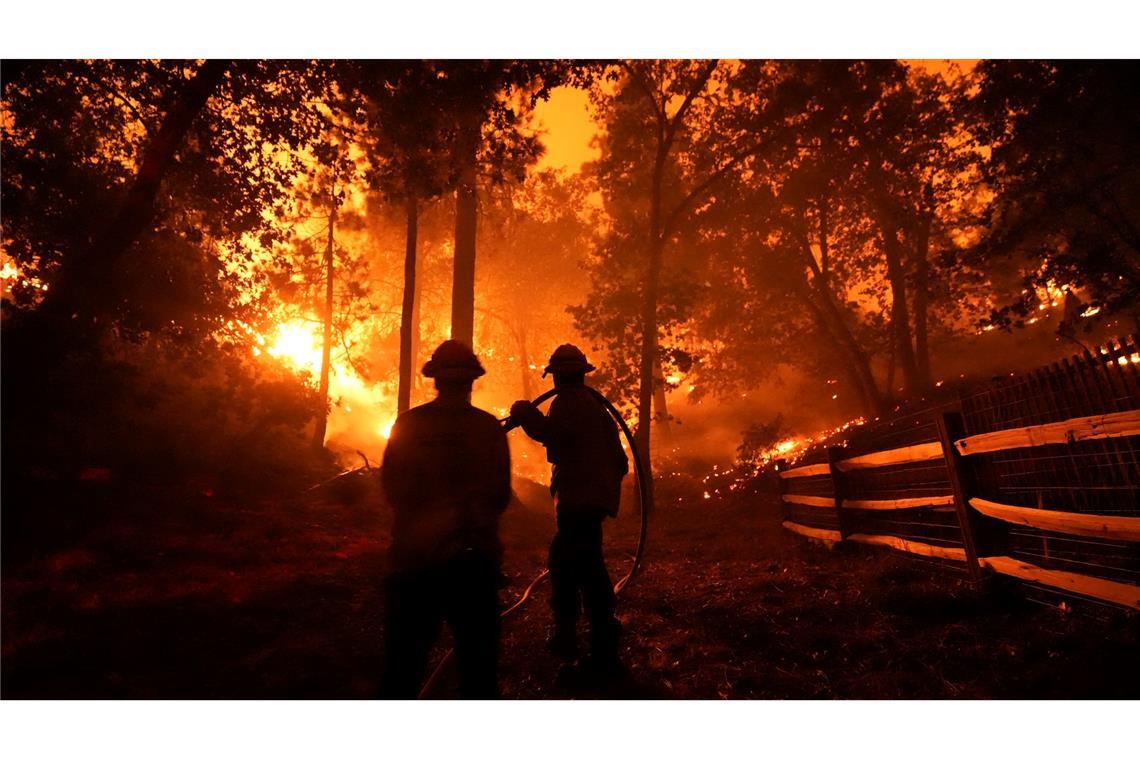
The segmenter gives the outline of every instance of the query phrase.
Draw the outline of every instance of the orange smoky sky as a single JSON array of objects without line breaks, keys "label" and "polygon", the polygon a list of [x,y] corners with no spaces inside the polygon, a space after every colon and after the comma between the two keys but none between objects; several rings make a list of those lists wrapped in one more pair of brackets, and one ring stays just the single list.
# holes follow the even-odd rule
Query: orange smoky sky
[{"label": "orange smoky sky", "polygon": [[[548,100],[540,103],[536,109],[536,116],[543,134],[542,139],[547,150],[538,163],[537,170],[560,169],[572,173],[580,171],[583,164],[598,158],[598,149],[591,144],[598,130],[590,106],[586,91],[565,86],[553,89]],[[945,76],[954,76],[957,72],[970,73],[978,59],[907,59],[906,64]]]},{"label": "orange smoky sky", "polygon": [[553,89],[548,100],[539,104],[536,109],[536,116],[544,132],[542,139],[547,150],[538,163],[537,169],[563,169],[572,173],[580,171],[582,164],[598,157],[598,150],[590,145],[598,130],[589,106],[588,95],[584,90],[564,86]]}]

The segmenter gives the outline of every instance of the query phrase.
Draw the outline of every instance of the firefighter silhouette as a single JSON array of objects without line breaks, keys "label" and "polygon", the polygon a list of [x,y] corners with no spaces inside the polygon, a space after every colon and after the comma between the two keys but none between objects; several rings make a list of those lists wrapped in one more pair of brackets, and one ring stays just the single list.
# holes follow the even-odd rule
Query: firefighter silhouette
[{"label": "firefighter silhouette", "polygon": [[462,698],[493,698],[498,695],[497,678],[500,570],[502,549],[498,534],[499,518],[511,498],[509,453],[506,435],[495,417],[471,405],[472,381],[486,373],[469,346],[451,339],[441,344],[423,368],[423,375],[434,379],[438,398],[401,414],[393,426],[383,460],[382,486],[395,514],[385,587],[385,697],[415,698],[424,677],[429,652],[445,620],[454,635]]},{"label": "firefighter silhouette", "polygon": [[620,624],[615,617],[615,595],[602,553],[603,522],[606,517],[617,517],[622,481],[628,470],[628,461],[621,446],[616,425],[604,407],[591,394],[583,382],[586,374],[595,369],[577,347],[566,343],[554,351],[543,375],[553,374],[555,387],[559,390],[546,416],[528,401],[516,401],[509,412],[529,436],[544,445],[553,468],[551,489],[556,505],[557,530],[550,547],[548,564],[552,589],[551,601],[554,623],[549,645],[552,652],[564,660],[575,660],[578,654],[577,621],[583,605],[589,622],[591,660],[603,668],[617,667]]}]

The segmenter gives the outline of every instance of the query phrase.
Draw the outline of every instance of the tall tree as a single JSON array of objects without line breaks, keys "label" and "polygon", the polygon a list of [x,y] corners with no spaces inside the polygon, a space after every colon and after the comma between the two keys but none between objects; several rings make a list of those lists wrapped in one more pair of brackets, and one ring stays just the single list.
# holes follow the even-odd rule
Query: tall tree
[{"label": "tall tree", "polygon": [[535,135],[524,129],[527,111],[554,86],[561,82],[570,67],[557,62],[474,61],[357,62],[340,65],[345,92],[338,103],[368,124],[372,185],[390,202],[399,204],[405,213],[404,293],[401,309],[401,352],[397,409],[404,411],[410,404],[414,344],[418,342],[416,280],[420,204],[454,188],[456,193],[451,310],[451,334],[469,343],[473,341],[475,314],[475,259],[479,185],[522,180],[526,167],[538,157],[541,147]]},{"label": "tall tree", "polygon": [[527,118],[537,101],[547,98],[550,89],[579,74],[579,68],[560,61],[513,61],[471,60],[436,64],[440,80],[447,91],[449,110],[453,115],[452,177],[456,191],[456,209],[451,328],[451,337],[473,344],[475,319],[475,274],[479,181],[498,183],[510,178],[522,181],[526,167],[537,159],[542,149],[536,135],[524,129]]},{"label": "tall tree", "polygon": [[275,248],[277,256],[265,266],[273,266],[269,284],[279,306],[275,315],[280,321],[277,326],[313,322],[319,324],[319,360],[314,368],[317,392],[323,411],[312,432],[311,443],[315,450],[324,449],[335,359],[343,367],[351,367],[362,379],[370,376],[365,362],[353,359],[346,334],[375,317],[376,308],[365,285],[369,267],[362,250],[345,244],[344,239],[364,226],[362,216],[349,200],[362,181],[360,168],[352,157],[358,152],[337,130],[328,129],[323,141],[313,146],[310,170],[291,192],[292,202],[282,210],[280,221],[289,231],[289,238]]},{"label": "tall tree", "polygon": [[[728,129],[721,123],[735,66],[714,61],[627,61],[611,69],[608,78],[611,86],[597,88],[594,96],[607,130],[602,141],[603,154],[595,169],[616,224],[609,240],[618,249],[634,244],[641,252],[636,342],[639,347],[637,377],[637,443],[647,461],[651,447],[652,421],[666,422],[666,410],[654,410],[654,398],[661,402],[657,387],[655,367],[665,362],[659,351],[664,263],[667,248],[714,195],[723,182],[753,156],[769,147],[770,138]],[[585,320],[602,315],[588,304],[580,314]],[[603,327],[612,337],[617,331]]]},{"label": "tall tree", "polygon": [[[867,413],[880,411],[889,396],[894,365],[901,368],[907,393],[918,393],[930,383],[929,317],[932,303],[948,314],[957,308],[949,294],[969,284],[955,241],[969,228],[968,201],[961,184],[974,156],[964,145],[960,118],[953,113],[954,93],[942,77],[923,75],[898,62],[836,62],[745,65],[739,81],[746,90],[762,78],[777,77],[793,95],[777,122],[768,108],[754,128],[755,109],[750,98],[740,98],[741,123],[750,129],[785,130],[795,135],[795,151],[774,157],[762,170],[768,182],[743,181],[740,191],[744,198],[753,198],[758,214],[742,216],[757,224],[754,249],[779,260],[790,259],[797,275],[785,283],[815,321],[817,333],[843,358],[842,367]],[[876,376],[871,359],[882,344],[891,356],[884,389]],[[882,339],[876,337],[879,322],[888,326]],[[882,308],[882,318],[869,309],[874,302]]]},{"label": "tall tree", "polygon": [[411,405],[412,377],[415,351],[418,343],[418,317],[416,309],[417,295],[417,259],[419,198],[414,194],[408,193],[405,199],[406,220],[405,249],[401,306],[399,369],[397,400],[397,415],[407,411]]},{"label": "tall tree", "polygon": [[891,326],[894,354],[903,373],[905,390],[913,395],[931,385],[928,328],[931,282],[931,236],[933,224],[963,223],[962,202],[958,181],[977,157],[966,145],[962,115],[954,110],[960,96],[961,83],[953,84],[939,74],[927,74],[898,62],[884,62],[873,65],[850,65],[840,78],[841,86],[858,87],[860,83],[874,95],[873,107],[862,114],[857,124],[857,150],[868,159],[865,170],[857,174],[859,185],[867,195],[879,233],[891,294]]},{"label": "tall tree", "polygon": [[368,182],[385,200],[402,208],[405,220],[405,235],[397,399],[397,412],[401,413],[410,407],[416,347],[419,334],[416,279],[420,205],[444,193],[450,185],[447,145],[451,116],[445,111],[445,90],[433,65],[423,61],[402,62],[354,62],[342,65],[340,80],[345,87],[338,103],[341,109],[366,126],[366,145],[371,165]]},{"label": "tall tree", "polygon": [[[318,395],[327,407],[329,393],[334,314],[335,234],[338,208],[340,204],[335,173],[329,186],[327,232],[324,262],[325,295],[322,312],[322,339],[321,360],[319,372]],[[323,448],[327,425],[327,415],[321,415],[314,429],[313,444],[316,449]]]},{"label": "tall tree", "polygon": [[[657,354],[658,330],[658,299],[664,250],[675,210],[663,208],[663,197],[666,167],[670,159],[678,131],[683,125],[696,97],[703,92],[717,64],[712,61],[700,63],[694,71],[681,72],[680,76],[671,77],[663,72],[642,71],[639,63],[628,64],[627,71],[632,81],[649,103],[654,116],[655,130],[652,170],[649,185],[649,203],[646,288],[643,297],[641,321],[640,385],[638,411],[639,422],[638,433],[643,453],[648,457],[653,403],[656,394],[656,385],[663,379]],[[669,101],[679,94],[682,100],[674,112],[669,113]],[[667,425],[667,412],[661,408],[659,421],[663,427]]]},{"label": "tall tree", "polygon": [[[973,207],[963,179],[971,159],[948,86],[895,62],[745,62],[720,65],[678,129],[661,186],[663,224],[653,225],[654,158],[659,144],[645,128],[662,114],[646,106],[654,89],[629,81],[599,95],[606,125],[598,171],[610,225],[595,255],[592,294],[577,314],[581,328],[612,351],[604,380],[617,386],[638,384],[639,417],[645,416],[650,374],[613,360],[632,343],[639,344],[649,315],[644,294],[653,282],[645,251],[664,236],[668,264],[658,269],[656,361],[691,374],[689,394],[753,387],[779,364],[794,364],[833,380],[840,374],[866,414],[884,409],[892,391],[875,362],[885,352],[896,357],[910,347],[907,390],[919,393],[928,378],[931,334],[946,335],[959,324],[974,280],[960,253],[971,220],[962,210]],[[681,87],[669,95],[661,134],[668,135],[669,119],[686,99]],[[673,65],[699,74],[698,62],[669,62]],[[631,329],[630,309],[637,300],[637,330]],[[663,405],[651,405],[655,418]]]},{"label": "tall tree", "polygon": [[479,343],[496,348],[491,362],[507,360],[495,368],[518,377],[518,390],[524,398],[534,398],[543,360],[554,347],[571,339],[573,324],[563,305],[580,301],[587,289],[580,268],[592,241],[591,236],[595,220],[586,199],[590,186],[579,176],[566,177],[549,170],[532,174],[521,184],[505,184],[486,193],[478,288],[485,304],[477,309],[481,324]]},{"label": "tall tree", "polygon": [[[477,162],[486,100],[471,98],[474,102],[464,102],[460,105],[454,150],[456,189],[456,200],[451,321],[451,337],[470,345],[474,344],[476,234],[478,206],[477,183]],[[469,94],[480,94],[477,86],[473,84],[464,88]],[[490,84],[489,77],[473,76],[469,79]]]}]

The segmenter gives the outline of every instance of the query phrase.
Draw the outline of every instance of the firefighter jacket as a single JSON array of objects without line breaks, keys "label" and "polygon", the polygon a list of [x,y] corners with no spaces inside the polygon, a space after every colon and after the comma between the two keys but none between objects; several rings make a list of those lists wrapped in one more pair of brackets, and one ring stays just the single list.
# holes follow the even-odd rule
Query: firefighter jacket
[{"label": "firefighter jacket", "polygon": [[569,386],[561,389],[551,405],[548,416],[536,410],[520,422],[528,435],[546,446],[548,462],[553,464],[551,490],[560,511],[600,511],[611,516],[617,517],[620,501],[622,480],[628,471],[628,460],[621,446],[617,426],[607,411],[585,386]]},{"label": "firefighter jacket", "polygon": [[499,517],[511,499],[509,451],[505,432],[493,416],[472,406],[467,400],[439,399],[404,412],[393,426],[383,460],[381,477],[383,489],[395,512],[388,566],[393,571],[430,567],[445,563],[467,551],[500,560],[501,550],[498,534]]}]

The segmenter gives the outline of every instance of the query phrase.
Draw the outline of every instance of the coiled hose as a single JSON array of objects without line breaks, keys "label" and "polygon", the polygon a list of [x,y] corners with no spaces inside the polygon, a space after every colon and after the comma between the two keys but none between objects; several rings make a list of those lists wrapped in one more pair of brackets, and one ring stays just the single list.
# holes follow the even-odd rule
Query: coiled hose
[{"label": "coiled hose", "polygon": [[[605,396],[591,386],[584,386],[607,411],[619,426],[626,440],[634,461],[637,495],[640,505],[640,528],[638,542],[629,572],[614,585],[615,594],[620,594],[637,574],[641,566],[646,544],[649,514],[652,508],[650,490],[646,488],[647,471],[631,431],[619,412]],[[453,649],[447,651],[425,683],[418,695],[418,699],[425,699],[430,694],[452,660],[454,653]],[[545,569],[533,579],[516,602],[501,613],[501,619],[506,619],[518,610],[527,602],[536,586],[550,574]],[[538,396],[532,403],[537,406],[558,394],[561,389],[553,388]],[[505,431],[510,431],[521,424],[509,417],[500,421]]]}]

